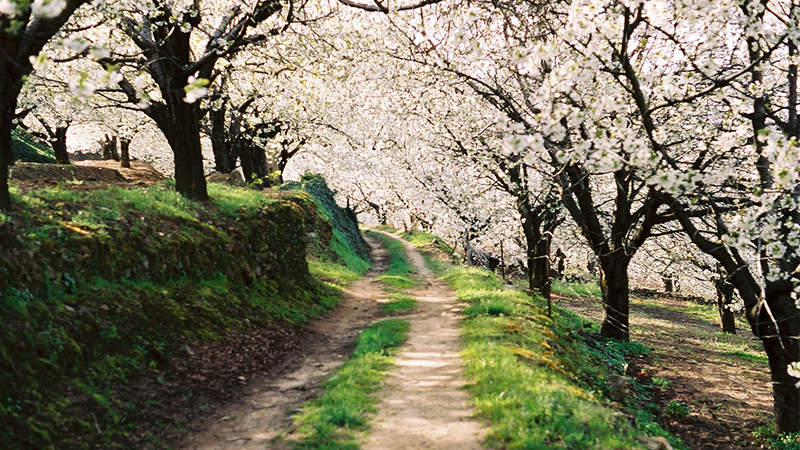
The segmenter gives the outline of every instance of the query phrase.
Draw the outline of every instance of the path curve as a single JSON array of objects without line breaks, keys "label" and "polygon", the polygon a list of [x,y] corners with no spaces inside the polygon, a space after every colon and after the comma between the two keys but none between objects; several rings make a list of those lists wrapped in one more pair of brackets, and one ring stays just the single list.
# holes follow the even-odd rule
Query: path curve
[{"label": "path curve", "polygon": [[459,353],[461,348],[458,329],[458,319],[461,306],[456,300],[451,288],[440,280],[433,278],[420,253],[407,242],[392,235],[387,235],[404,243],[409,259],[418,275],[420,286],[409,293],[418,301],[418,308],[403,318],[410,322],[409,338],[396,357],[396,366],[389,374],[381,392],[382,396],[374,422],[362,450],[481,450],[487,432],[475,418],[468,394],[464,390],[465,380],[462,374],[463,361]]},{"label": "path curve", "polygon": [[388,254],[377,239],[367,237],[373,266],[364,278],[358,280],[346,289],[338,307],[323,317],[311,323],[304,342],[290,357],[251,383],[251,394],[240,401],[224,408],[210,417],[202,431],[191,435],[184,441],[183,450],[263,450],[291,425],[293,416],[305,401],[319,394],[322,382],[337,368],[346,361],[352,351],[355,339],[360,331],[381,315],[379,302],[385,295],[381,285],[375,281],[375,276],[384,271],[388,263]]}]

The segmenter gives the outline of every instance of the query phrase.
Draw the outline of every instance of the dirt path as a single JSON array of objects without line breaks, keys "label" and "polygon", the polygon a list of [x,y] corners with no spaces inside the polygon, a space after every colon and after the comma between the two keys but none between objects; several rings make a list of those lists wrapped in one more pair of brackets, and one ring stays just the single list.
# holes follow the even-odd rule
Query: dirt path
[{"label": "dirt path", "polygon": [[362,450],[407,450],[415,449],[438,450],[479,450],[486,433],[480,423],[474,419],[468,395],[463,389],[465,381],[461,373],[463,363],[459,354],[460,347],[457,323],[460,306],[456,301],[451,289],[441,281],[434,278],[425,266],[424,259],[412,246],[404,242],[409,256],[422,285],[410,294],[418,300],[418,308],[412,313],[403,317],[410,322],[409,338],[396,359],[396,368],[391,371],[383,389],[378,414]]},{"label": "dirt path", "polygon": [[386,296],[381,286],[374,277],[385,269],[388,263],[388,255],[376,239],[368,239],[373,267],[366,277],[355,282],[345,292],[340,306],[326,316],[312,324],[307,340],[294,354],[279,365],[251,383],[251,395],[217,413],[210,419],[202,432],[189,436],[184,443],[184,450],[263,449],[277,436],[289,427],[292,416],[304,402],[318,394],[320,383],[349,357],[356,337],[361,330],[380,316],[378,300]]},{"label": "dirt path", "polygon": [[[421,285],[410,293],[418,302],[418,308],[402,317],[410,322],[409,339],[398,354],[396,367],[390,373],[381,392],[382,397],[377,416],[362,446],[364,450],[402,449],[461,450],[478,450],[486,432],[473,418],[468,395],[462,388],[465,382],[461,374],[461,361],[457,322],[459,306],[449,288],[430,274],[421,255],[410,244],[405,244]],[[187,450],[210,450],[282,448],[286,443],[274,443],[273,439],[290,427],[292,416],[305,401],[319,394],[322,381],[348,358],[355,338],[364,327],[380,317],[379,306],[389,295],[375,276],[386,268],[388,256],[376,239],[369,239],[374,266],[368,275],[348,288],[339,307],[329,315],[313,324],[310,338],[295,354],[251,384],[252,394],[212,416],[203,431],[186,438],[183,448]]]},{"label": "dirt path", "polygon": [[[654,401],[663,407],[671,401],[682,401],[692,409],[690,416],[680,419],[666,419],[666,427],[693,449],[714,450],[751,450],[752,432],[756,427],[767,424],[771,416],[772,401],[769,374],[765,360],[757,359],[763,352],[760,344],[747,329],[739,328],[737,336],[720,333],[719,324],[684,312],[691,304],[664,298],[650,300],[633,299],[631,303],[631,339],[651,347],[656,352],[643,364],[634,364],[647,372],[647,377],[656,377],[668,380],[668,388],[654,393]],[[602,306],[598,300],[558,297],[558,304],[593,320],[602,321]]]}]

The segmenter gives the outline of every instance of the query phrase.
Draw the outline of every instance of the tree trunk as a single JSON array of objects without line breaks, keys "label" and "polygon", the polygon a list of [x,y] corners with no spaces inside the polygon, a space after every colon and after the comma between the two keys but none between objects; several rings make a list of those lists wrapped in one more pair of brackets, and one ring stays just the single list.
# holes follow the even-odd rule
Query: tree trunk
[{"label": "tree trunk", "polygon": [[[15,127],[14,120],[17,104],[17,99],[22,83],[18,80],[13,80],[15,75],[19,76],[15,70],[12,74],[6,73],[0,79],[0,210],[7,211],[11,210],[11,202],[8,183],[9,168],[14,162],[12,131]],[[0,68],[9,69],[6,64],[0,64]]]},{"label": "tree trunk", "polygon": [[551,295],[550,261],[549,256],[551,243],[549,236],[540,236],[532,251],[528,251],[528,262],[531,264],[529,286],[531,290],[538,291],[544,299],[549,300]]},{"label": "tree trunk", "polygon": [[715,280],[715,286],[717,293],[717,304],[721,322],[721,328],[724,333],[736,334],[735,316],[732,308],[734,297],[734,286],[727,278],[720,277]]},{"label": "tree trunk", "polygon": [[[800,361],[800,346],[797,338],[800,334],[800,318],[794,301],[789,294],[775,295],[772,299],[768,291],[767,296],[768,311],[764,307],[758,317],[758,334],[761,338],[768,357],[773,388],[776,433],[800,432],[800,391],[796,385],[798,379],[789,375],[787,369],[790,363]],[[777,321],[778,327],[774,327]]]},{"label": "tree trunk", "polygon": [[210,115],[211,125],[211,140],[215,161],[215,171],[222,173],[229,174],[234,168],[232,161],[230,145],[227,138],[227,131],[225,119],[226,111],[224,107],[217,110],[212,110]]},{"label": "tree trunk", "polygon": [[126,168],[131,168],[129,151],[130,143],[131,139],[126,137],[121,137],[120,139],[121,163],[121,167]]},{"label": "tree trunk", "polygon": [[243,173],[245,177],[245,181],[249,184],[252,180],[254,171],[253,156],[249,143],[245,140],[240,138],[236,140],[236,143]]},{"label": "tree trunk", "polygon": [[62,165],[70,164],[69,157],[67,151],[67,133],[69,125],[64,126],[58,126],[55,128],[55,132],[51,141],[54,151],[57,164],[64,164]]},{"label": "tree trunk", "polygon": [[624,341],[629,341],[629,282],[627,270],[630,259],[619,255],[608,255],[600,259],[601,271],[600,281],[605,315],[601,327],[601,336]]},{"label": "tree trunk", "polygon": [[253,174],[264,182],[264,187],[269,187],[269,171],[266,157],[266,153],[263,148],[256,146],[251,146],[251,152],[253,156]]},{"label": "tree trunk", "polygon": [[182,93],[178,93],[169,103],[168,110],[162,119],[168,123],[158,124],[166,136],[174,155],[175,163],[175,181],[176,191],[187,197],[195,200],[204,201],[208,200],[207,186],[203,166],[203,159],[200,141],[199,109],[192,104],[188,104],[183,101]]}]

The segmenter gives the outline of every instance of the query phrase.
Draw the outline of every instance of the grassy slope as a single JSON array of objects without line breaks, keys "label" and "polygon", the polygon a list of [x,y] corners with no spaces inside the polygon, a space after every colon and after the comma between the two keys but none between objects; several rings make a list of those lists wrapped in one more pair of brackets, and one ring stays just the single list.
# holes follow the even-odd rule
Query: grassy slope
[{"label": "grassy slope", "polygon": [[[284,190],[302,190],[309,193],[316,201],[318,214],[330,222],[332,226],[332,238],[329,246],[322,247],[316,246],[315,260],[320,263],[332,262],[337,263],[342,263],[351,270],[359,274],[365,273],[370,266],[368,254],[368,247],[355,224],[344,209],[338,206],[334,199],[334,192],[330,190],[322,176],[315,174],[307,174],[302,176],[300,181],[286,183],[279,189]],[[317,264],[316,267],[324,270],[325,264]]]},{"label": "grassy slope", "polygon": [[56,163],[56,161],[53,150],[48,146],[42,144],[22,130],[15,130],[12,134],[12,147],[14,154],[15,161],[39,163]]},{"label": "grassy slope", "polygon": [[[183,279],[157,285],[143,280],[128,280],[112,283],[99,279],[51,284],[42,298],[34,298],[25,292],[7,292],[0,299],[0,376],[0,422],[8,425],[0,428],[0,441],[10,443],[4,448],[129,448],[137,432],[137,421],[146,420],[147,405],[130,403],[131,390],[148,380],[163,380],[170,372],[174,360],[186,357],[186,343],[216,342],[238,330],[253,329],[268,323],[300,324],[336,304],[336,288],[358,275],[340,262],[356,258],[353,251],[343,246],[328,259],[325,270],[312,270],[327,273],[324,284],[311,280],[279,286],[272,282],[254,283],[251,287],[234,285],[221,276],[199,282]],[[212,205],[205,206],[182,198],[167,186],[159,185],[145,189],[107,189],[76,192],[59,186],[22,194],[13,188],[13,201],[19,208],[10,216],[0,216],[0,223],[11,223],[35,245],[46,245],[66,225],[101,236],[116,221],[140,214],[158,218],[166,233],[180,226],[181,221],[216,215],[234,220],[248,209],[268,208],[276,200],[255,191],[211,185]],[[134,446],[160,448],[159,440],[152,436],[151,441]],[[131,233],[136,233],[136,220],[127,220]],[[356,270],[363,270],[363,259]]]},{"label": "grassy slope", "polygon": [[[581,449],[624,449],[645,448],[639,437],[649,435],[666,436],[675,448],[686,448],[680,441],[668,435],[648,412],[638,409],[635,395],[625,403],[622,414],[607,405],[609,375],[623,373],[626,359],[648,351],[639,345],[603,340],[589,331],[595,326],[564,310],[555,307],[552,320],[544,315],[542,300],[504,287],[495,275],[481,269],[451,266],[440,258],[431,258],[429,253],[429,262],[455,289],[459,298],[470,305],[463,312],[465,318],[462,329],[466,347],[463,353],[467,363],[467,375],[471,380],[470,390],[481,415],[491,421],[490,445],[501,448],[547,449],[558,448]],[[437,251],[429,244],[427,250]]]}]

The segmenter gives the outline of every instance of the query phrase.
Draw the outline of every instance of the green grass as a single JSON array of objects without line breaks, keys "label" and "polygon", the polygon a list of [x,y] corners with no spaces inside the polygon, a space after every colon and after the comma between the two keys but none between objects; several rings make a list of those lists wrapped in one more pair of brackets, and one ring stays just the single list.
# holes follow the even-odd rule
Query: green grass
[{"label": "green grass", "polygon": [[341,288],[348,285],[362,276],[355,271],[344,265],[328,262],[320,261],[316,259],[310,258],[308,262],[310,272],[319,279],[335,288],[337,290],[341,290]]},{"label": "green grass", "polygon": [[440,251],[449,254],[453,253],[453,248],[447,244],[442,239],[435,235],[424,232],[416,232],[412,233],[407,233],[402,236],[414,247],[423,249],[426,248],[436,248]]},{"label": "green grass", "polygon": [[389,302],[383,305],[383,313],[388,315],[399,312],[408,311],[416,308],[418,302],[413,298],[402,294],[396,293]]},{"label": "green grass", "polygon": [[769,364],[767,355],[762,354],[758,354],[749,351],[735,350],[723,352],[721,356],[736,358],[754,363],[760,364],[766,367]]},{"label": "green grass", "polygon": [[12,133],[12,148],[14,155],[16,161],[36,163],[56,163],[54,152],[52,148],[46,145],[41,143],[26,132],[22,130],[14,130]]},{"label": "green grass", "polygon": [[380,239],[389,254],[390,259],[390,263],[386,270],[377,278],[388,285],[398,289],[409,289],[415,287],[416,283],[410,275],[412,271],[405,249],[404,244],[399,240],[389,237],[384,234],[375,232],[366,232],[371,236]]},{"label": "green grass", "polygon": [[242,212],[256,210],[268,205],[276,203],[275,199],[259,191],[247,188],[230,186],[219,183],[208,183],[208,193],[212,203],[216,205],[222,213],[226,214],[232,217],[238,217]]},{"label": "green grass", "polygon": [[594,282],[570,282],[558,280],[552,280],[552,292],[556,294],[566,296],[583,297],[600,298],[602,297],[602,293],[598,284]]},{"label": "green grass", "polygon": [[357,433],[367,429],[369,415],[375,411],[376,393],[387,369],[393,364],[393,355],[397,347],[405,341],[409,327],[408,322],[396,319],[390,319],[378,322],[365,329],[359,336],[351,359],[333,374],[327,383],[323,394],[306,404],[294,420],[299,438],[294,444],[295,449],[322,450],[355,450],[359,448],[356,442]]},{"label": "green grass", "polygon": [[644,448],[637,435],[667,435],[675,448],[686,448],[676,438],[669,436],[649,413],[636,409],[634,402],[626,405],[636,419],[637,427],[603,404],[608,387],[605,378],[612,373],[622,373],[626,359],[647,352],[647,348],[635,343],[622,343],[599,338],[586,340],[579,337],[579,331],[594,327],[570,312],[555,307],[552,320],[545,316],[540,299],[532,298],[518,291],[504,289],[501,282],[495,275],[481,269],[457,267],[449,270],[444,277],[455,289],[460,299],[468,303],[462,328],[465,344],[466,374],[471,382],[469,388],[480,414],[491,422],[489,445],[496,448],[535,449],[637,449]]}]

